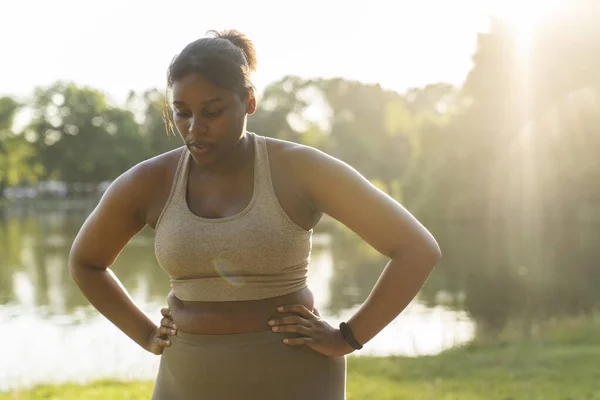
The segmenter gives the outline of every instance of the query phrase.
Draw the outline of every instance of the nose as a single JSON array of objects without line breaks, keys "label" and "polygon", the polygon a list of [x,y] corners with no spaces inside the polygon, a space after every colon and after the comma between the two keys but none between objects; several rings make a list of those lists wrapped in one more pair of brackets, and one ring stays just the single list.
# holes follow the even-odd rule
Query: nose
[{"label": "nose", "polygon": [[196,119],[192,119],[190,123],[189,129],[188,132],[194,135],[207,133],[206,132],[208,131],[207,126],[203,124],[199,121]]}]

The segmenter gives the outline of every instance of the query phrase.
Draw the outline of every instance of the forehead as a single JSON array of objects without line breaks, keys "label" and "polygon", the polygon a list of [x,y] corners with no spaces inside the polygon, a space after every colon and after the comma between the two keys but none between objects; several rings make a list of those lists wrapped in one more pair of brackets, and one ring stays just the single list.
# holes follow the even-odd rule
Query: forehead
[{"label": "forehead", "polygon": [[224,89],[217,86],[200,74],[192,73],[185,76],[181,79],[173,83],[172,94],[173,92],[173,101],[181,102],[191,104],[201,103],[209,99],[217,97],[228,98],[233,94],[228,90]]}]

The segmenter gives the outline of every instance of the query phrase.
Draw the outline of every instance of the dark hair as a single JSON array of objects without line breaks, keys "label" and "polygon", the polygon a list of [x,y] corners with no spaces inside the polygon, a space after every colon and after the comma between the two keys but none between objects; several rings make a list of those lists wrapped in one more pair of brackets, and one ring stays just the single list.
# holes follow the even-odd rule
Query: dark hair
[{"label": "dark hair", "polygon": [[[172,88],[174,83],[191,73],[198,73],[202,75],[214,84],[219,87],[237,92],[245,99],[255,89],[250,79],[250,73],[256,70],[256,54],[252,42],[242,33],[236,30],[219,31],[211,30],[206,33],[209,37],[201,38],[190,43],[177,55],[173,59],[167,71],[167,88]],[[164,122],[168,121],[167,134],[172,126],[170,118],[166,118]],[[168,110],[164,116],[168,117]]]},{"label": "dark hair", "polygon": [[221,32],[210,31],[206,34],[213,36],[199,39],[187,45],[172,61],[168,69],[167,78],[168,87],[171,88],[175,81],[179,80],[190,73],[200,73],[214,84],[223,88],[246,94],[253,89],[249,74],[255,69],[256,61],[255,51],[252,42],[243,34],[235,30],[229,30]]}]

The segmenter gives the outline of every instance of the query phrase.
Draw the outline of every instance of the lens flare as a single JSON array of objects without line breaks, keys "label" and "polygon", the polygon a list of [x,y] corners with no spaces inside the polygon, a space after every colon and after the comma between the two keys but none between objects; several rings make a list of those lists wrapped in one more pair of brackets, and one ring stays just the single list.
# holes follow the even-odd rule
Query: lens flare
[{"label": "lens flare", "polygon": [[212,262],[214,270],[230,285],[235,287],[244,285],[245,282],[242,276],[241,277],[238,271],[236,274],[236,269],[231,261],[225,258],[217,256],[213,260]]}]

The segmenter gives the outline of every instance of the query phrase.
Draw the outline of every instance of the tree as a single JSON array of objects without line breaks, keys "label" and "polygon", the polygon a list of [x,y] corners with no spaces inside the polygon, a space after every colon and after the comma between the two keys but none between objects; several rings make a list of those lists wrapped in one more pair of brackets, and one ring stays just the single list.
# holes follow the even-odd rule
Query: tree
[{"label": "tree", "polygon": [[[474,317],[495,330],[501,329],[509,319],[520,317],[529,321],[554,315],[588,312],[600,303],[597,275],[589,260],[597,259],[599,252],[575,239],[586,230],[580,215],[584,202],[599,198],[597,188],[590,183],[600,177],[597,160],[598,136],[598,107],[592,99],[597,99],[600,67],[597,44],[598,27],[588,10],[583,14],[579,9],[563,15],[561,20],[540,24],[526,52],[523,43],[503,21],[493,20],[491,32],[480,35],[473,66],[459,96],[470,106],[455,118],[449,135],[459,156],[446,163],[445,175],[453,180],[455,194],[452,215],[466,216],[476,221],[479,228],[479,238],[474,237],[472,259],[465,258],[464,267],[457,263],[446,273],[463,277],[467,308]],[[449,147],[446,154],[454,153]]]},{"label": "tree", "polygon": [[2,196],[5,187],[10,186],[15,186],[25,182],[34,183],[43,170],[37,160],[37,152],[21,135],[17,135],[13,130],[13,124],[14,118],[21,106],[17,101],[9,97],[0,98],[0,196]]},{"label": "tree", "polygon": [[167,103],[166,96],[156,89],[151,89],[139,94],[131,92],[128,98],[127,107],[135,115],[139,115],[136,119],[140,125],[139,130],[145,144],[146,150],[149,157],[158,155],[184,144],[172,124],[170,108]]},{"label": "tree", "polygon": [[42,162],[47,170],[47,176],[65,181],[71,184],[78,182],[95,183],[114,178],[125,170],[146,157],[147,153],[139,132],[139,127],[130,111],[109,105],[101,92],[90,88],[82,88],[72,84],[59,82],[46,89],[37,89],[34,95],[33,108],[36,116],[28,127],[26,133],[32,140],[39,151]]}]

